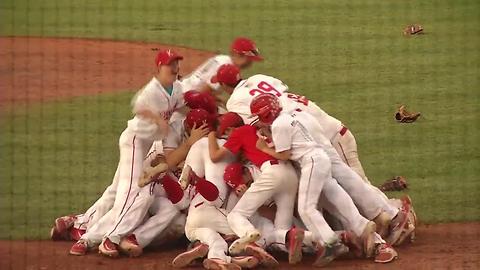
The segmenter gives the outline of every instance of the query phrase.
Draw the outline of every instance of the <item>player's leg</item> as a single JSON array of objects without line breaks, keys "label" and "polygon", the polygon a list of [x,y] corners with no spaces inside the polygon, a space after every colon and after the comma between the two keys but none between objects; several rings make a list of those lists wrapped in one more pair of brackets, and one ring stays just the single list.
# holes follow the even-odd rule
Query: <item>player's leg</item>
[{"label": "player's leg", "polygon": [[369,257],[373,256],[375,244],[375,224],[362,216],[354,204],[351,198],[338,184],[335,180],[332,179],[324,185],[320,199],[320,206],[325,209],[341,222],[344,228],[349,231],[352,231],[362,242],[364,253]]},{"label": "player's leg", "polygon": [[342,136],[339,132],[332,142],[332,144],[342,160],[358,174],[363,180],[370,184],[370,183],[366,175],[359,159],[357,145],[355,138],[351,132],[348,129]]},{"label": "player's leg", "polygon": [[[114,215],[113,224],[105,229],[104,234],[107,236],[119,226],[124,217],[124,213],[130,209],[138,197],[137,194],[140,189],[138,185],[138,180],[141,176],[143,172],[143,162],[146,155],[152,144],[151,141],[144,140],[132,134],[127,130],[122,133],[119,140],[120,150],[119,173],[118,186],[114,205],[111,211],[113,211]],[[108,237],[105,237],[100,246],[99,245],[99,250],[102,254],[113,257],[118,256],[118,252],[117,243],[113,243]],[[114,239],[114,240],[119,242],[121,239]]]},{"label": "player's leg", "polygon": [[277,208],[274,221],[274,225],[276,229],[288,230],[292,227],[294,209],[298,187],[298,177],[292,165],[288,163],[282,163],[277,166],[277,174],[281,177],[276,181],[279,181],[283,184],[277,190],[273,196]]},{"label": "player's leg", "polygon": [[[267,164],[262,167],[262,173],[256,180],[247,190],[232,210],[227,217],[228,223],[236,235],[240,237],[240,241],[239,250],[232,250],[235,252],[240,252],[243,248],[245,244],[259,240],[260,235],[257,229],[252,225],[248,219],[250,217],[255,213],[260,206],[274,194],[276,189],[279,184],[278,169],[278,168],[282,166]],[[232,243],[231,252],[234,245]]]},{"label": "player's leg", "polygon": [[151,186],[157,183],[152,183],[144,187],[136,194],[132,203],[123,213],[120,217],[120,222],[111,230],[105,236],[112,242],[118,245],[123,237],[127,236],[130,233],[141,224],[148,211],[148,210],[154,201],[155,197],[151,192]]},{"label": "player's leg", "polygon": [[339,240],[335,233],[326,222],[321,212],[317,208],[318,201],[324,185],[327,180],[331,178],[329,162],[327,155],[322,151],[317,155],[307,158],[300,164],[302,166],[298,192],[298,212],[301,219],[309,231],[313,233],[317,239],[318,242],[328,244],[335,243]]},{"label": "player's leg", "polygon": [[144,248],[148,245],[160,234],[169,226],[174,218],[180,213],[178,209],[167,198],[161,197],[156,197],[153,202],[150,208],[150,211],[153,215],[137,228],[132,233],[135,237],[140,247]]}]

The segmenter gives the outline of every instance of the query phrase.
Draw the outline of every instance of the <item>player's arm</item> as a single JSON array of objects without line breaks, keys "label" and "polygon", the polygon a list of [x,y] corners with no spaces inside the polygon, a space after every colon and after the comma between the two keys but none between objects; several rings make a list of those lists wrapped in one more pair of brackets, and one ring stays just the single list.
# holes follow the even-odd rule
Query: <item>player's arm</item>
[{"label": "player's arm", "polygon": [[291,156],[291,150],[286,150],[279,152],[276,151],[275,146],[271,147],[268,146],[266,142],[263,138],[259,138],[257,141],[256,145],[258,149],[275,158],[281,160],[289,160]]},{"label": "player's arm", "polygon": [[192,145],[196,142],[203,137],[207,135],[209,130],[207,124],[204,124],[198,128],[194,126],[191,131],[189,137],[180,144],[177,148],[165,147],[164,152],[165,157],[167,165],[168,165],[169,169],[175,169],[181,162],[185,160],[188,153]]},{"label": "player's arm", "polygon": [[215,163],[221,160],[230,152],[227,148],[219,146],[217,140],[216,136],[216,132],[213,131],[209,133],[208,137],[209,141],[208,146],[209,144],[209,151],[210,159]]}]

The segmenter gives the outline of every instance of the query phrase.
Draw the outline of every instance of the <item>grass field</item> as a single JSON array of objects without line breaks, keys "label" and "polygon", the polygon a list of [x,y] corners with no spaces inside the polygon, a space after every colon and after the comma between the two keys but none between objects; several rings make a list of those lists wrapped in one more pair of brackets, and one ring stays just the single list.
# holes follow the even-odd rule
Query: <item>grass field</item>
[{"label": "grass field", "polygon": [[[409,193],[412,197],[421,220],[427,223],[480,220],[480,130],[480,82],[480,22],[479,18],[480,2],[475,0],[451,1],[349,1],[345,0],[307,1],[103,1],[12,1],[0,1],[1,35],[83,37],[157,42],[225,52],[234,36],[245,35],[255,39],[266,61],[249,70],[247,74],[264,73],[280,78],[296,91],[306,95],[349,126],[356,136],[363,165],[370,179],[377,184],[394,175],[405,175],[410,181]],[[117,161],[117,140],[129,116],[131,92],[70,99],[66,101],[2,108],[0,132],[0,238],[45,238],[50,224],[55,216],[86,209],[111,181]],[[401,102],[424,114],[417,123],[401,126],[392,120],[394,110]],[[425,26],[426,35],[406,39],[400,33],[406,24],[419,22]]]}]

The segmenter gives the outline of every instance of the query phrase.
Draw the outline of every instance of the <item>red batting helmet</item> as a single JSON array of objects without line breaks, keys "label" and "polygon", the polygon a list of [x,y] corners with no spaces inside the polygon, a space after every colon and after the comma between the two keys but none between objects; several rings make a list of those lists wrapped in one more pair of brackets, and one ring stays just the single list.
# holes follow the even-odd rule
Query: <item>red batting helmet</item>
[{"label": "red batting helmet", "polygon": [[252,101],[250,105],[250,109],[253,116],[257,116],[260,121],[264,123],[270,124],[277,118],[280,113],[282,109],[279,100],[276,96],[267,93],[263,93],[255,97]]},{"label": "red batting helmet", "polygon": [[244,166],[240,163],[236,162],[230,164],[226,166],[224,173],[224,179],[227,185],[234,189],[238,187],[239,185],[244,184],[245,184],[245,181],[243,177],[243,172]]},{"label": "red batting helmet", "polygon": [[200,92],[195,90],[191,90],[184,93],[184,97],[185,103],[189,108],[194,109],[203,109],[207,111],[208,113],[212,114],[216,114],[218,110],[218,109],[215,98],[209,93],[207,92]]},{"label": "red batting helmet", "polygon": [[203,109],[192,109],[187,113],[185,121],[185,124],[188,129],[192,129],[194,126],[199,127],[205,123],[207,124],[210,130],[214,130],[214,126],[215,116],[213,116]]},{"label": "red batting helmet", "polygon": [[231,45],[231,49],[232,51],[241,55],[245,55],[246,56],[253,61],[262,61],[264,57],[260,56],[260,55],[258,50],[254,41],[248,38],[242,37],[238,37],[233,41]]}]

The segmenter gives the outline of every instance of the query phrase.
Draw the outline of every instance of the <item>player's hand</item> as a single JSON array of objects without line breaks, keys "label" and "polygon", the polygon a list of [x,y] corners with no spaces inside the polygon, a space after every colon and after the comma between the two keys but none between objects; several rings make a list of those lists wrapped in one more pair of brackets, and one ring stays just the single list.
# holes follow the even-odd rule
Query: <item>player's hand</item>
[{"label": "player's hand", "polygon": [[190,146],[192,145],[200,139],[207,136],[209,132],[208,124],[204,123],[199,127],[197,128],[195,123],[190,133],[190,137],[188,139],[188,143]]},{"label": "player's hand", "polygon": [[260,150],[263,150],[268,148],[268,146],[266,142],[263,138],[259,137],[256,143],[256,147]]},{"label": "player's hand", "polygon": [[135,113],[141,117],[149,119],[155,123],[160,129],[162,132],[163,130],[165,134],[168,134],[169,129],[169,125],[167,120],[166,120],[162,117],[160,115],[156,114],[149,110],[141,110]]},{"label": "player's hand", "polygon": [[240,184],[235,190],[236,195],[239,197],[241,197],[246,191],[248,187],[244,184]]}]

